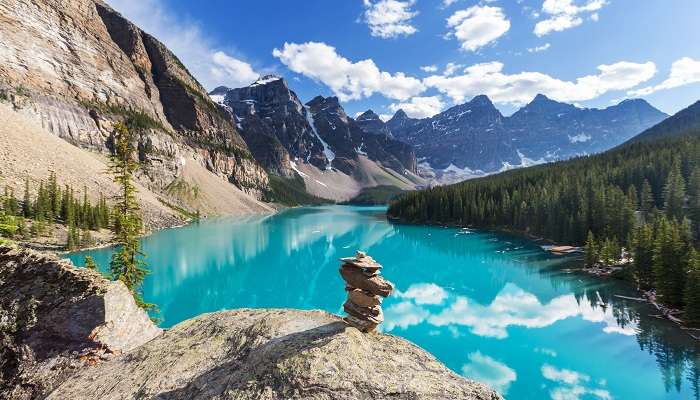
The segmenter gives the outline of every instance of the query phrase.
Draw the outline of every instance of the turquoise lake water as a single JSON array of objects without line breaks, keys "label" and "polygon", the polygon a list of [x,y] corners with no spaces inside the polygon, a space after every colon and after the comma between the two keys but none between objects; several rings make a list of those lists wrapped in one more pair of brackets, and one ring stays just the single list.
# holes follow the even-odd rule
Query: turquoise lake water
[{"label": "turquoise lake water", "polygon": [[[635,296],[629,287],[609,280],[599,280],[566,271],[574,260],[547,255],[537,246],[520,238],[488,232],[471,232],[455,228],[397,225],[386,222],[383,208],[329,206],[293,209],[271,216],[209,220],[181,228],[157,232],[141,241],[152,271],[144,283],[145,301],[158,304],[163,328],[205,312],[244,307],[277,307],[324,310],[340,314],[346,295],[343,282],[338,273],[339,257],[352,255],[361,248],[384,265],[383,275],[396,284],[397,292],[384,302],[385,321],[381,330],[410,340],[427,350],[456,372],[489,384],[510,399],[696,399],[700,385],[700,347],[670,323],[648,316],[654,312],[649,306],[617,298],[616,294]],[[112,249],[74,253],[68,257],[80,266],[88,254],[106,271]]]}]

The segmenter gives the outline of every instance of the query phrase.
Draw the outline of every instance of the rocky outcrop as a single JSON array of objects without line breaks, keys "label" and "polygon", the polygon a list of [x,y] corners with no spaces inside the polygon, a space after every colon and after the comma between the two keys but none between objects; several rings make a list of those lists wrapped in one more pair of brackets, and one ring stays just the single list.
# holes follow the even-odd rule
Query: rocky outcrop
[{"label": "rocky outcrop", "polygon": [[[457,105],[432,117],[423,119],[412,119],[400,109],[385,125],[394,137],[416,147],[422,175],[436,174],[436,180],[441,183],[447,183],[518,167],[604,151],[621,143],[638,133],[664,119],[666,115],[642,100],[629,100],[604,109],[586,109],[554,101],[543,95],[536,96],[533,101],[508,117],[503,116],[495,107],[487,96],[481,95],[464,104]],[[372,129],[377,129],[375,120]]]},{"label": "rocky outcrop", "polygon": [[95,271],[75,268],[70,262],[30,251],[0,246],[0,362],[0,397],[8,399],[28,399],[41,398],[79,369],[108,360],[118,354],[132,350],[159,335],[162,331],[153,324],[146,313],[137,306],[129,290],[120,282],[108,281]]},{"label": "rocky outcrop", "polygon": [[0,3],[0,33],[6,51],[0,52],[0,95],[28,116],[41,120],[46,129],[75,145],[104,153],[109,151],[113,121],[124,121],[134,130],[139,132],[139,154],[144,167],[140,176],[144,185],[167,194],[165,189],[182,176],[182,160],[191,159],[246,192],[259,198],[268,190],[268,175],[253,158],[246,144],[222,110],[209,99],[205,90],[190,74],[178,59],[159,41],[141,30],[100,0],[11,0]]},{"label": "rocky outcrop", "polygon": [[341,318],[321,311],[268,310],[241,309],[207,314],[182,322],[155,339],[133,351],[107,363],[83,369],[56,389],[47,399],[95,399],[112,400],[133,398],[152,399],[218,399],[222,400],[265,399],[461,399],[497,400],[501,398],[497,393],[480,384],[463,378],[450,371],[425,351],[402,339],[386,334],[366,334],[347,325]]},{"label": "rocky outcrop", "polygon": [[95,271],[75,268],[71,263],[29,251],[0,247],[0,398],[11,400],[43,398],[62,400],[121,399],[352,399],[448,399],[500,400],[500,396],[491,389],[453,373],[425,351],[403,339],[380,333],[365,334],[349,326],[340,317],[320,311],[244,309],[205,314],[183,322],[164,332],[155,327],[122,283],[108,281]]}]

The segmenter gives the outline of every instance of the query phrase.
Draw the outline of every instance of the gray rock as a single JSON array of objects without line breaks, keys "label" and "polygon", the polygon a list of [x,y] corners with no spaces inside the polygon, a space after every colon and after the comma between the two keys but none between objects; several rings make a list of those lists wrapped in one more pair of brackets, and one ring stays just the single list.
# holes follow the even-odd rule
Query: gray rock
[{"label": "gray rock", "polygon": [[26,399],[40,397],[67,378],[77,369],[88,363],[98,362],[113,355],[132,350],[159,335],[162,331],[153,324],[146,313],[136,305],[132,295],[123,283],[109,281],[94,271],[75,268],[70,262],[27,250],[19,250],[0,246],[0,349],[0,369],[2,378],[0,382],[0,398],[15,399]]},{"label": "gray rock", "polygon": [[432,356],[406,340],[384,334],[365,334],[347,325],[339,317],[320,311],[266,310],[240,309],[203,315],[181,323],[141,347],[110,362],[83,369],[49,395],[49,399],[195,399],[480,399],[496,400],[501,398],[497,393],[481,384],[465,379],[450,371]]}]

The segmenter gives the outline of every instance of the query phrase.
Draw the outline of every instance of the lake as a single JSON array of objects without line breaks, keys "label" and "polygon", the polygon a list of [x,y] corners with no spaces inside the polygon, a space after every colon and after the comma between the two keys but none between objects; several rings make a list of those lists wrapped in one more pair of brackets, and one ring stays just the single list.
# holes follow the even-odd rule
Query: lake
[{"label": "lake", "polygon": [[[271,216],[212,219],[176,229],[160,231],[141,240],[152,272],[144,283],[144,300],[158,305],[163,328],[202,313],[242,307],[320,309],[341,315],[346,293],[338,272],[340,256],[351,256],[360,248],[384,265],[383,275],[396,284],[397,292],[384,302],[385,321],[381,328],[384,332],[403,337],[423,347],[456,372],[491,385],[510,399],[697,399],[700,382],[700,346],[670,323],[650,316],[655,311],[647,305],[614,297],[618,294],[636,296],[630,287],[611,280],[601,280],[566,271],[578,261],[548,254],[529,241],[508,235],[455,228],[390,224],[384,217],[384,208],[329,206],[291,209]],[[81,266],[85,255],[93,256],[102,270],[106,271],[112,249],[77,252],[68,257]]]}]

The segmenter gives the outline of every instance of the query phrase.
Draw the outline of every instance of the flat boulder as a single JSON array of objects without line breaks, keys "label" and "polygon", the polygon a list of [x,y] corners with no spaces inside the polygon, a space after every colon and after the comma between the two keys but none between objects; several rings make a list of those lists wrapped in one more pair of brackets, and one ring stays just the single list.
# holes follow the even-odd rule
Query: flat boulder
[{"label": "flat boulder", "polygon": [[391,335],[378,333],[366,334],[346,324],[340,317],[321,311],[305,311],[281,309],[241,309],[202,315],[179,324],[144,345],[109,362],[83,369],[49,395],[48,399],[191,399],[241,400],[246,399],[459,399],[499,400],[501,396],[484,385],[464,378],[449,370],[431,355],[408,341]]}]

